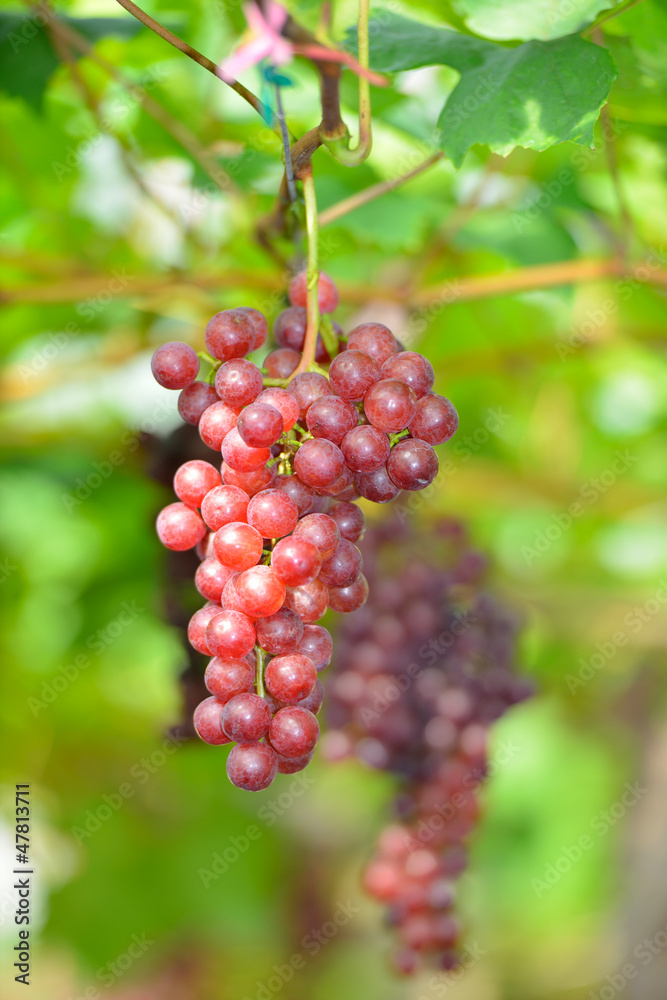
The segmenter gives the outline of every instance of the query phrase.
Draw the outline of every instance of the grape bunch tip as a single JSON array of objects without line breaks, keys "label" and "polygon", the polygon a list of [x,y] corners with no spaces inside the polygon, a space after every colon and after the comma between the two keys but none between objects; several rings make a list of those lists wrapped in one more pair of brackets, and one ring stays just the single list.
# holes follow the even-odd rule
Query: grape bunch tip
[{"label": "grape bunch tip", "polygon": [[314,369],[293,375],[301,361],[307,326],[305,271],[294,278],[289,287],[290,306],[278,315],[272,331],[279,347],[267,353],[261,369],[245,356],[264,347],[269,333],[266,318],[255,308],[232,308],[213,315],[204,332],[206,352],[213,364],[209,381],[198,380],[200,357],[190,345],[171,341],[156,350],[150,363],[155,380],[166,388],[179,390],[178,409],[184,421],[197,426],[203,443],[223,458],[220,468],[201,460],[186,461],[176,472],[173,483],[177,501],[165,507],[157,517],[158,538],[169,550],[195,550],[200,560],[194,584],[207,603],[194,614],[188,628],[188,640],[197,651],[211,658],[204,679],[210,695],[194,711],[194,726],[201,739],[212,745],[234,744],[227,759],[227,777],[239,788],[255,792],[269,787],[277,773],[292,774],[308,765],[320,735],[318,717],[325,692],[317,674],[330,663],[334,646],[328,630],[317,623],[329,608],[345,614],[362,607],[369,593],[358,543],[364,532],[365,516],[355,501],[361,497],[382,505],[404,490],[422,490],[434,480],[439,467],[434,447],[452,438],[459,421],[451,401],[433,392],[434,372],[426,357],[404,349],[388,328],[379,323],[363,323],[344,340],[340,326],[329,318],[340,299],[334,282],[322,272],[318,285],[319,309],[326,316],[317,339]]}]

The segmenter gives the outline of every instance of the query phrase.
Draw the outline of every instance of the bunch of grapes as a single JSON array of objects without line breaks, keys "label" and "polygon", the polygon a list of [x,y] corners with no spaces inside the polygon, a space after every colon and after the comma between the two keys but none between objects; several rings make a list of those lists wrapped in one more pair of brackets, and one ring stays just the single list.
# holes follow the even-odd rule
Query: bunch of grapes
[{"label": "bunch of grapes", "polygon": [[479,819],[478,790],[490,771],[487,753],[489,726],[511,706],[530,696],[531,684],[514,673],[517,626],[515,618],[480,588],[485,566],[483,556],[470,549],[462,526],[443,521],[422,535],[396,519],[370,531],[363,544],[371,596],[363,609],[339,628],[336,662],[328,687],[328,718],[331,725],[322,749],[329,760],[354,755],[372,766],[394,773],[400,780],[395,820],[382,831],[375,855],[364,871],[364,885],[369,894],[386,905],[388,922],[397,929],[400,945],[394,958],[399,971],[412,973],[427,956],[443,970],[456,966],[459,924],[452,913],[455,897],[454,882],[467,865],[465,842]]},{"label": "bunch of grapes", "polygon": [[332,280],[322,273],[318,293],[324,336],[318,344],[316,360],[329,364],[328,373],[317,364],[291,377],[301,361],[307,326],[306,275],[301,273],[290,284],[291,305],[278,316],[273,332],[280,347],[267,355],[262,369],[244,356],[264,346],[268,331],[265,316],[250,307],[218,312],[205,327],[205,342],[211,369],[208,381],[197,380],[201,359],[188,344],[173,342],[160,347],[152,358],[152,374],[163,387],[180,390],[178,409],[185,421],[197,425],[203,443],[223,457],[220,468],[203,460],[186,461],[176,472],[173,485],[178,501],[163,509],[157,519],[158,536],[166,547],[179,551],[195,548],[200,559],[194,583],[207,603],[191,618],[187,636],[195,649],[211,658],[204,679],[210,695],[194,711],[194,726],[201,739],[216,745],[235,743],[227,759],[227,774],[235,786],[256,792],[269,786],[277,773],[296,773],[309,763],[320,732],[317,716],[325,693],[317,673],[329,664],[333,647],[329,632],[317,623],[329,608],[346,614],[363,606],[369,591],[357,542],[365,529],[364,512],[353,502],[360,497],[386,504],[402,490],[421,490],[433,481],[439,466],[433,446],[451,438],[459,421],[450,401],[432,392],[434,373],[426,357],[404,350],[388,328],[378,323],[362,324],[346,340],[327,314],[337,306],[338,295]]}]

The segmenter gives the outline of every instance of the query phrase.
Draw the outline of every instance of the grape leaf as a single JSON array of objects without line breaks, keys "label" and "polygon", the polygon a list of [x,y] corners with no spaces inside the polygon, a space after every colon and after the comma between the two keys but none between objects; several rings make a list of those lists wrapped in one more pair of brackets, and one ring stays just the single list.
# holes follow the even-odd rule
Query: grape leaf
[{"label": "grape leaf", "polygon": [[456,166],[460,166],[466,152],[475,144],[486,144],[495,152],[505,156],[517,146],[539,150],[567,141],[586,145],[593,142],[593,127],[617,71],[607,50],[572,35],[545,41],[533,40],[511,48],[503,45],[420,23],[383,11],[371,24],[371,66],[383,73],[442,63],[459,71],[461,78],[449,97],[438,121],[439,143]]},{"label": "grape leaf", "polygon": [[456,8],[464,16],[466,25],[470,30],[487,38],[502,40],[521,39],[551,39],[574,33],[593,21],[600,11],[614,6],[614,0],[568,0],[567,4],[560,0],[464,0],[456,0]]}]

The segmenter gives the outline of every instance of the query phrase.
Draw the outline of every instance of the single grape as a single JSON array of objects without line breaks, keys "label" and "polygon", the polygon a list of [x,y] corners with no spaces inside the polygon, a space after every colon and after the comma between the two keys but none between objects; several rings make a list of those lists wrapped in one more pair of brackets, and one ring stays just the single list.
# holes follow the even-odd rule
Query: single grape
[{"label": "single grape", "polygon": [[296,503],[300,517],[310,512],[312,504],[316,497],[314,490],[302,482],[299,477],[293,474],[279,474],[275,480],[275,489],[285,492]]},{"label": "single grape", "polygon": [[328,587],[342,588],[347,587],[353,583],[361,571],[363,563],[360,550],[351,542],[342,537],[333,555],[322,564],[318,579]]},{"label": "single grape", "polygon": [[225,703],[239,694],[253,691],[255,679],[255,668],[245,659],[226,659],[214,657],[207,665],[204,677],[204,681],[207,688],[219,701]]},{"label": "single grape", "polygon": [[[334,312],[339,302],[339,294],[333,279],[324,272],[320,272],[318,283],[318,300],[320,313],[326,314]],[[293,278],[290,284],[288,293],[290,301],[293,307],[307,307],[307,271],[302,271]]]},{"label": "single grape", "polygon": [[188,625],[188,639],[191,645],[199,652],[205,655],[212,655],[207,643],[205,633],[209,623],[213,618],[221,612],[222,608],[216,604],[207,604],[196,612],[192,617]]},{"label": "single grape", "polygon": [[395,499],[400,490],[389,476],[386,466],[369,473],[359,473],[355,475],[354,482],[359,495],[373,502],[381,504],[387,503]]},{"label": "single grape", "polygon": [[345,460],[340,448],[331,441],[325,438],[313,438],[302,443],[294,458],[294,471],[304,483],[316,489],[329,486],[343,474],[345,466]]},{"label": "single grape", "polygon": [[418,401],[416,414],[409,426],[411,435],[424,441],[431,445],[439,445],[450,439],[455,433],[458,428],[459,421],[457,412],[452,403],[446,398],[434,393],[427,393]]},{"label": "single grape", "polygon": [[268,539],[281,538],[291,533],[296,525],[299,518],[299,511],[296,503],[286,492],[276,489],[270,489],[261,492],[251,499],[248,506],[247,515],[248,523],[257,529],[263,537]]},{"label": "single grape", "polygon": [[[257,641],[262,648],[272,655],[294,652],[301,641],[304,633],[304,627],[303,623],[296,613],[287,608],[283,607],[272,615],[267,617],[257,619],[256,626]],[[298,650],[307,654],[306,650]]]},{"label": "single grape", "polygon": [[221,400],[233,408],[239,410],[253,402],[262,390],[263,384],[263,377],[259,368],[247,359],[237,358],[222,364],[215,374],[215,389]]},{"label": "single grape", "polygon": [[307,312],[305,308],[292,306],[286,309],[279,314],[274,324],[274,337],[281,347],[300,352],[303,347],[307,326]]},{"label": "single grape", "polygon": [[263,538],[260,532],[249,524],[244,522],[237,521],[227,523],[217,530],[214,539],[213,544],[215,555],[219,562],[238,572],[248,569],[258,563],[261,558],[263,549]]},{"label": "single grape", "polygon": [[221,478],[219,473],[210,463],[199,460],[191,460],[181,465],[175,474],[173,484],[176,495],[188,506],[194,508],[200,508],[205,497],[211,490],[221,485]]},{"label": "single grape", "polygon": [[236,358],[241,358],[252,350],[256,337],[254,321],[241,309],[231,309],[216,313],[208,323],[205,330],[205,342],[207,351],[216,359],[226,361]]},{"label": "single grape", "polygon": [[295,587],[287,589],[285,600],[285,604],[299,615],[304,622],[309,624],[315,622],[325,614],[328,604],[328,593],[327,588],[318,578],[308,583]]},{"label": "single grape", "polygon": [[196,378],[199,368],[199,359],[192,346],[179,342],[168,342],[157,349],[152,356],[151,365],[152,374],[159,384],[168,389],[183,389],[191,384]]},{"label": "single grape", "polygon": [[206,526],[197,513],[183,503],[171,503],[158,514],[156,525],[158,537],[164,546],[174,551],[183,551],[193,548],[206,535]]},{"label": "single grape", "polygon": [[347,432],[340,445],[347,465],[353,472],[372,472],[386,464],[390,454],[390,444],[386,433],[371,425],[360,425]]},{"label": "single grape", "polygon": [[387,470],[391,479],[400,489],[409,490],[421,490],[430,484],[437,474],[439,465],[437,456],[431,445],[417,438],[408,438],[400,441],[394,446],[387,464]]},{"label": "single grape", "polygon": [[274,548],[271,557],[271,565],[279,578],[289,587],[299,586],[315,579],[320,571],[321,559],[319,552],[313,543],[302,537],[292,536],[280,540]]},{"label": "single grape", "polygon": [[333,652],[333,641],[329,632],[325,627],[314,624],[306,624],[303,629],[303,635],[297,646],[297,652],[310,658],[318,671],[325,668],[330,663]]},{"label": "single grape", "polygon": [[197,426],[203,413],[209,406],[218,401],[218,397],[214,387],[206,382],[196,381],[185,387],[180,393],[177,405],[179,413],[183,420]]},{"label": "single grape", "polygon": [[244,408],[238,418],[237,427],[240,436],[245,443],[251,447],[262,448],[271,446],[277,441],[283,432],[284,422],[281,413],[273,406],[256,402]]},{"label": "single grape", "polygon": [[368,322],[358,326],[349,333],[347,344],[348,349],[360,351],[368,355],[378,366],[382,366],[388,359],[396,354],[398,350],[398,344],[395,337],[387,327],[380,323]]},{"label": "single grape", "polygon": [[255,337],[251,349],[253,351],[257,350],[265,344],[268,334],[268,324],[264,315],[258,310],[252,307],[239,307],[236,311],[249,319],[255,332]]},{"label": "single grape", "polygon": [[364,604],[368,596],[368,583],[363,573],[360,573],[354,582],[350,585],[346,587],[334,588],[329,588],[329,605],[334,610],[343,613],[348,613],[356,610]]},{"label": "single grape", "polygon": [[292,428],[299,418],[299,407],[295,398],[284,389],[277,387],[268,387],[262,391],[256,399],[256,404],[260,403],[272,406],[281,414],[284,424],[284,431],[288,431]]},{"label": "single grape", "polygon": [[278,764],[278,773],[290,775],[302,771],[312,760],[313,754],[312,753],[296,758],[288,758],[277,754]]},{"label": "single grape", "polygon": [[248,472],[241,472],[233,469],[223,462],[221,466],[222,481],[227,485],[234,486],[244,491],[250,497],[271,486],[275,479],[276,475],[275,467],[264,466],[259,469]]},{"label": "single grape", "polygon": [[381,368],[381,379],[397,379],[411,387],[418,399],[422,397],[432,389],[435,377],[433,368],[427,358],[416,352],[404,351],[387,359]]},{"label": "single grape", "polygon": [[226,769],[229,780],[237,787],[247,791],[260,791],[268,787],[274,780],[278,767],[278,756],[271,747],[264,743],[238,744],[232,748],[227,759]]},{"label": "single grape", "polygon": [[258,565],[250,568],[241,573],[236,581],[236,592],[244,613],[253,618],[268,617],[276,613],[282,606],[285,599],[285,586],[271,567],[264,565]]},{"label": "single grape", "polygon": [[247,509],[250,497],[244,490],[235,486],[225,485],[215,487],[204,497],[201,507],[201,514],[210,531],[215,532],[224,525],[237,521],[247,521]]},{"label": "single grape", "polygon": [[414,417],[417,409],[417,399],[412,389],[407,385],[397,379],[382,379],[370,387],[364,398],[364,410],[371,423],[379,429],[388,433],[396,433],[406,428]]},{"label": "single grape", "polygon": [[235,425],[226,435],[223,440],[221,449],[223,458],[226,464],[238,472],[250,472],[258,470],[270,460],[270,452],[268,448],[256,448],[248,446],[241,437]]},{"label": "single grape", "polygon": [[213,533],[209,531],[197,545],[195,548],[196,557],[202,561],[210,556],[214,556],[213,543]]},{"label": "single grape", "polygon": [[244,610],[238,597],[236,590],[236,582],[241,573],[234,572],[227,581],[223,589],[221,597],[221,606],[223,610],[236,611],[244,613]]},{"label": "single grape", "polygon": [[287,704],[292,704],[308,696],[314,688],[317,678],[317,672],[311,660],[307,657],[300,654],[286,654],[273,658],[266,667],[265,676],[265,684],[270,693],[280,702]]},{"label": "single grape", "polygon": [[259,741],[268,731],[271,720],[271,712],[266,701],[255,693],[240,693],[228,701],[223,710],[222,717],[222,724],[223,732],[232,740],[238,743],[248,743]]},{"label": "single grape", "polygon": [[225,436],[237,425],[238,413],[224,402],[220,401],[208,407],[201,416],[198,427],[200,436],[204,443],[210,448],[219,452]]},{"label": "single grape", "polygon": [[309,431],[315,438],[325,438],[339,446],[343,438],[348,432],[357,427],[359,414],[355,408],[350,402],[335,395],[324,395],[309,406],[306,418],[306,424]]},{"label": "single grape", "polygon": [[311,712],[315,715],[319,713],[324,702],[325,690],[321,680],[318,678],[314,688],[308,696],[297,703],[298,707],[302,708]]},{"label": "single grape", "polygon": [[320,513],[314,513],[306,516],[301,519],[294,530],[294,537],[302,537],[312,542],[318,550],[323,560],[329,558],[337,548],[341,536],[338,526],[334,520],[326,514]]},{"label": "single grape", "polygon": [[337,524],[342,537],[356,543],[363,535],[365,527],[365,517],[364,513],[356,504],[343,501],[336,501],[329,509],[328,514]]},{"label": "single grape", "polygon": [[225,705],[215,697],[209,697],[204,700],[196,707],[193,717],[194,728],[200,738],[211,745],[226,745],[231,741],[221,728],[222,714]]},{"label": "single grape", "polygon": [[366,354],[361,351],[348,349],[334,359],[331,364],[329,371],[329,380],[332,388],[337,395],[352,402],[361,401],[380,377],[380,370],[378,365]]},{"label": "single grape", "polygon": [[291,375],[298,365],[301,359],[301,355],[298,351],[287,348],[279,348],[269,353],[264,360],[264,367],[269,377],[279,379],[287,379]]},{"label": "single grape", "polygon": [[313,713],[299,706],[289,706],[278,711],[271,722],[269,730],[269,739],[272,747],[283,757],[292,758],[301,757],[312,752],[318,741],[320,732],[318,720]]},{"label": "single grape", "polygon": [[326,377],[316,372],[305,372],[298,375],[288,383],[287,390],[296,400],[299,406],[301,420],[305,420],[308,409],[315,400],[332,393],[332,389]]},{"label": "single grape", "polygon": [[249,618],[242,613],[230,610],[221,612],[213,617],[206,628],[205,635],[206,644],[211,655],[216,657],[237,659],[246,656],[254,648],[256,636],[254,627]]},{"label": "single grape", "polygon": [[220,563],[216,557],[212,556],[204,559],[196,570],[194,579],[195,585],[200,594],[208,600],[216,603],[220,602],[223,589],[232,572],[230,568]]}]

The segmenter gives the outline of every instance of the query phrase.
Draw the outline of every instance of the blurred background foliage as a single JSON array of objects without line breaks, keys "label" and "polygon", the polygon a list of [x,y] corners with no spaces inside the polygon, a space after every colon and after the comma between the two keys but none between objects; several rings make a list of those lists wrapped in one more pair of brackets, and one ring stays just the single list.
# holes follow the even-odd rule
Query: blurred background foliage
[{"label": "blurred background foliage", "polygon": [[[469,937],[482,955],[459,981],[429,977],[397,982],[388,970],[389,935],[357,883],[392,791],[389,778],[354,764],[313,765],[309,787],[280,782],[257,797],[238,792],[224,777],[224,752],[168,735],[183,719],[178,677],[188,660],[179,633],[166,619],[165,559],[152,525],[170,491],[148,476],[178,422],[174,397],[150,381],[149,354],[162,341],[180,339],[201,347],[204,324],[220,308],[251,304],[273,319],[284,303],[285,268],[255,238],[256,225],[271,211],[283,171],[279,139],[238,96],[130,19],[110,0],[63,0],[58,16],[118,19],[114,30],[87,22],[95,57],[64,64],[38,33],[1,70],[0,277],[3,410],[0,530],[3,662],[1,698],[3,809],[0,934],[9,956],[14,939],[11,879],[13,783],[33,782],[36,944],[31,995],[36,1000],[105,997],[109,1000],[262,1000],[261,984],[299,952],[306,965],[276,992],[291,1000],[457,997],[463,1000],[587,1000],[594,997],[665,998],[667,910],[666,502],[667,461],[665,356],[667,3],[647,0],[602,23],[593,40],[609,49],[619,71],[592,148],[563,143],[541,153],[519,148],[505,159],[475,145],[457,172],[445,158],[405,185],[322,226],[322,266],[341,284],[343,328],[374,317],[433,360],[437,390],[456,402],[460,432],[441,454],[445,482],[410,514],[424,524],[442,513],[467,520],[474,542],[491,556],[494,588],[525,617],[522,666],[538,682],[540,695],[502,720],[495,737],[520,749],[484,791],[486,813],[460,893]],[[313,159],[320,209],[408,171],[435,152],[434,122],[458,75],[447,67],[399,73],[391,90],[374,89],[374,149],[364,166],[350,171],[320,149]],[[527,12],[554,9],[587,22],[611,5],[391,1],[391,10],[495,38],[531,38]],[[231,52],[244,26],[242,7],[231,0],[152,1],[149,11],[215,60]],[[317,81],[310,65],[294,63],[283,99],[295,135],[318,124]],[[314,956],[302,941],[349,901],[358,913]],[[356,20],[356,4],[343,0],[334,7],[334,38]],[[345,73],[342,110],[353,124],[357,82]],[[304,0],[289,7],[313,27],[323,5]],[[232,178],[224,191],[206,174],[212,163]],[[636,804],[620,809],[625,786],[640,781]],[[0,996],[19,996],[8,961]],[[25,8],[3,5],[3,31]],[[572,848],[585,833],[594,841],[574,862]],[[616,805],[611,822],[592,827],[600,812]],[[182,585],[184,605],[195,607],[194,587]],[[649,961],[635,949],[656,938]],[[553,884],[536,886],[558,864]]]}]

